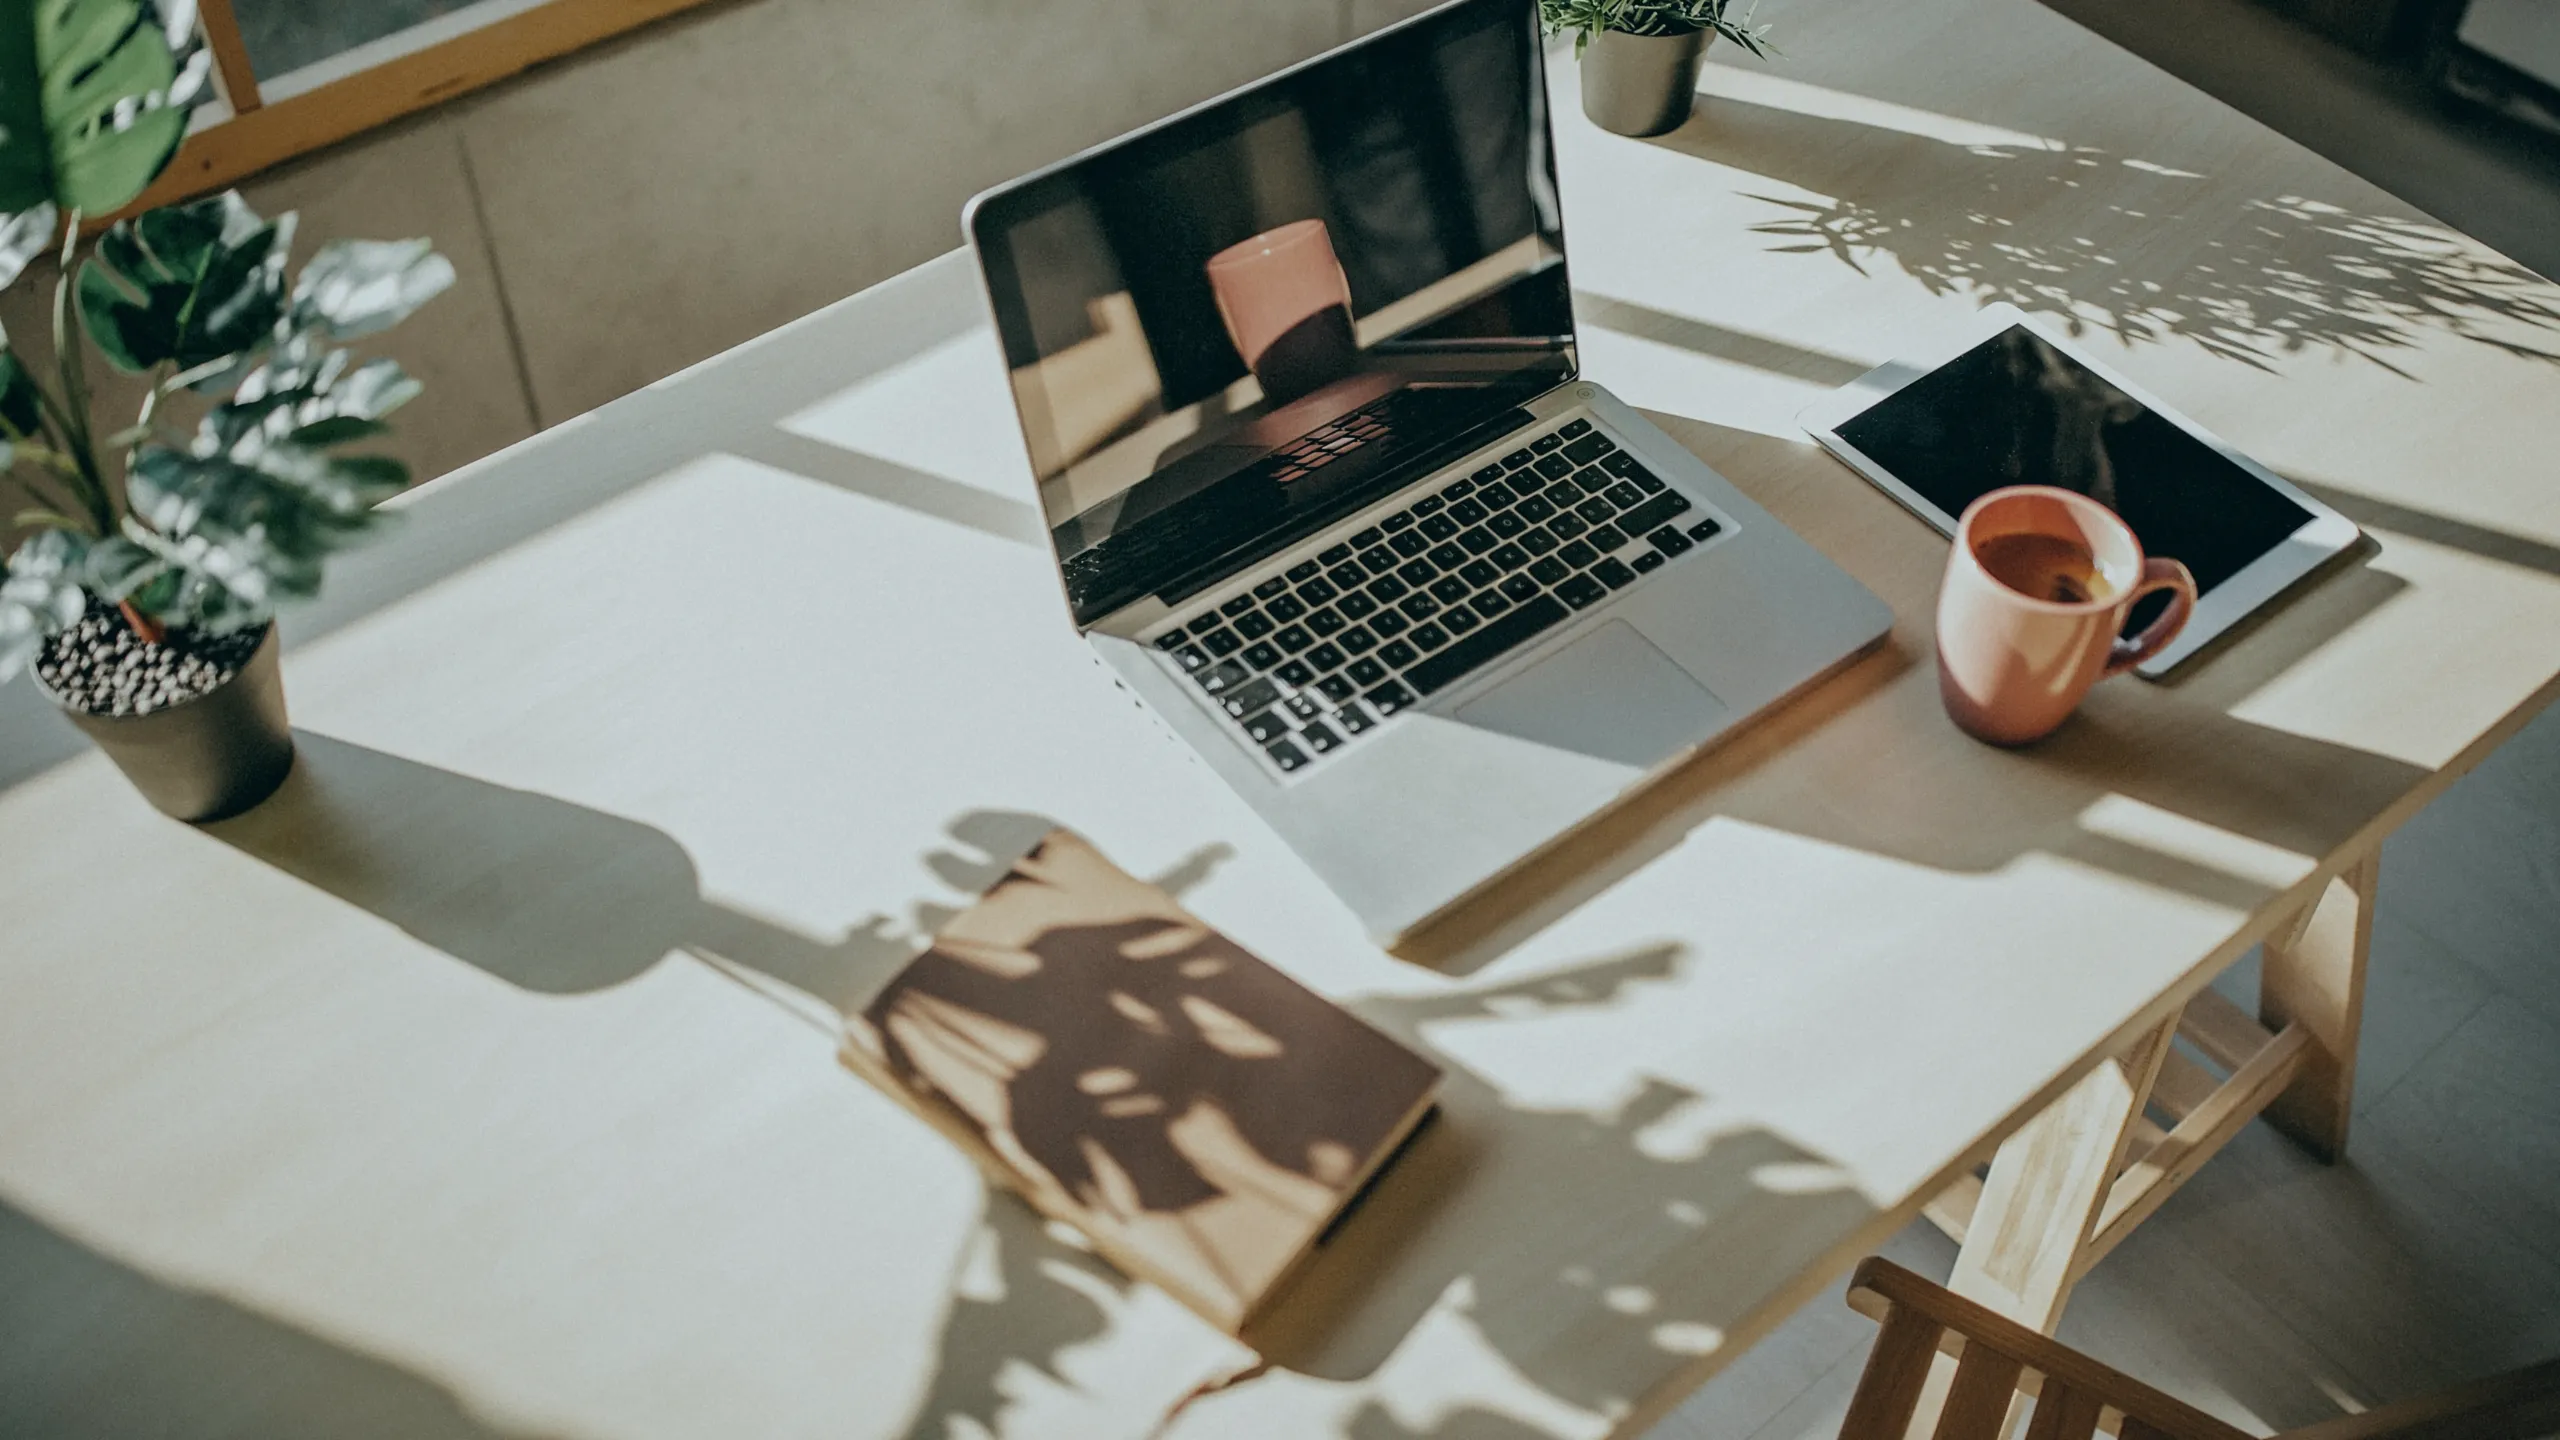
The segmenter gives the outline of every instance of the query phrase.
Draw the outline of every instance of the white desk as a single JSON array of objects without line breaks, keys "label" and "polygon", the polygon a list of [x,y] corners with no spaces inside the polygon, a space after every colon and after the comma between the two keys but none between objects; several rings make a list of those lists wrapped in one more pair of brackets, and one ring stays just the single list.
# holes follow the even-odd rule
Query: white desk
[{"label": "white desk", "polygon": [[[924,933],[1032,816],[1067,822],[1272,960],[1425,1046],[1452,1070],[1444,1116],[1331,1248],[1264,1343],[1277,1364],[1185,1409],[1174,1435],[1620,1434],[1659,1414],[2272,931],[2553,694],[2560,665],[2560,366],[2495,342],[2560,350],[2547,287],[2025,0],[1842,0],[1794,12],[1782,65],[1711,70],[1699,120],[1658,145],[1596,135],[1560,66],[1556,109],[1588,366],[1893,602],[1903,622],[1885,652],[1707,762],[1554,875],[1538,918],[1450,974],[1391,961],[1238,802],[1137,714],[1066,628],[966,264],[951,256],[424,489],[401,538],[348,564],[286,660],[303,763],[267,808],[203,832],[160,822],[92,755],[0,793],[0,1262],[24,1303],[0,1302],[0,1417],[11,1404],[243,1417],[244,1428],[625,1436],[829,1434],[1146,1434],[1193,1387],[1245,1372],[1253,1355],[988,1198],[965,1160],[837,1066],[830,1014]],[[1963,743],[1936,712],[1926,623],[1941,545],[1790,430],[1802,401],[1969,313],[1969,285],[2098,323],[2084,340],[2154,390],[2370,525],[2381,547],[2171,688],[2116,682],[2054,743],[2017,755]],[[1853,266],[1764,227],[1868,239]]]}]

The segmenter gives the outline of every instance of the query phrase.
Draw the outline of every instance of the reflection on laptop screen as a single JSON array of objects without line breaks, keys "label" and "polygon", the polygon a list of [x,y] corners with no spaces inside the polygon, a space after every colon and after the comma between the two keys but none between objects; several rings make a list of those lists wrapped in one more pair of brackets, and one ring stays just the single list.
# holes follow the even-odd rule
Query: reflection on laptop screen
[{"label": "reflection on laptop screen", "polygon": [[1573,335],[1533,8],[1523,0],[1471,0],[985,198],[971,219],[1044,508],[1080,624],[1151,593],[1177,599],[1282,548],[1416,477],[1411,465],[1574,374]]}]

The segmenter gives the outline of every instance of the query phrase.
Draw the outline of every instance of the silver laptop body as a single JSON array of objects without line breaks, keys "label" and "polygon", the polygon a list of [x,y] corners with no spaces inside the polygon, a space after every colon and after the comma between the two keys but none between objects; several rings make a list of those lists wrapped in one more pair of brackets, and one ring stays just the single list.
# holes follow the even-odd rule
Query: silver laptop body
[{"label": "silver laptop body", "polygon": [[1882,640],[1891,610],[1642,416],[1577,373],[1533,7],[1527,0],[1457,1],[975,199],[965,221],[981,263],[1075,621],[1127,686],[1283,836],[1389,948],[1453,912],[1610,804]]}]

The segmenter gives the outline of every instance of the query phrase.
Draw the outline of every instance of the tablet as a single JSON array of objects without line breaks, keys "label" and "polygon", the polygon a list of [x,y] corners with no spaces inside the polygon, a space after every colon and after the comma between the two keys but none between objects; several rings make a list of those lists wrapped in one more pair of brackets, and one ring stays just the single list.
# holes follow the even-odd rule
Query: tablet
[{"label": "tablet", "polygon": [[[1899,362],[1880,367],[1803,411],[1799,422],[1823,446],[1943,533],[1953,536],[1957,516],[1981,493],[2008,485],[2045,483],[2089,495],[2119,513],[2150,555],[2179,559],[2192,571],[2200,592],[2195,614],[2177,641],[2138,669],[2146,678],[2159,678],[2293,584],[2358,542],[2356,525],[2101,365],[2027,326],[2013,306],[1986,307],[1958,354],[1929,370]],[[2138,606],[2128,631],[2151,618]]]}]

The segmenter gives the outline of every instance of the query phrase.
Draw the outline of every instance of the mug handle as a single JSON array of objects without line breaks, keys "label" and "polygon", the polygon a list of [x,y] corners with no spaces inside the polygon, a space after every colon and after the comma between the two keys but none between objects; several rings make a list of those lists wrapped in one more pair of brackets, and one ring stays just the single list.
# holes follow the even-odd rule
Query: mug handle
[{"label": "mug handle", "polygon": [[2102,678],[2111,677],[2145,662],[2171,644],[2191,619],[2198,592],[2191,573],[2182,561],[2155,557],[2146,559],[2141,575],[2127,604],[2128,611],[2147,594],[2166,589],[2174,596],[2165,612],[2131,640],[2117,638]]}]

